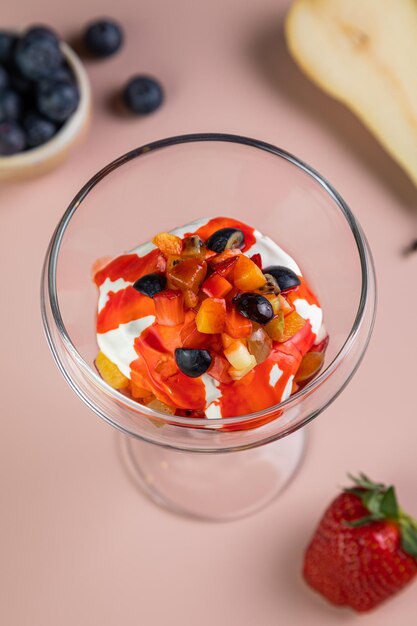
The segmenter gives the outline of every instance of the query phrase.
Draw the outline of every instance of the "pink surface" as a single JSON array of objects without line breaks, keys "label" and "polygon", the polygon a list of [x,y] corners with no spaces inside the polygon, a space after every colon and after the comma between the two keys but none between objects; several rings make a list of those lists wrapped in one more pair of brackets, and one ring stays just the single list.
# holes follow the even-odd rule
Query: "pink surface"
[{"label": "pink surface", "polygon": [[[273,0],[197,3],[192,1],[131,3],[127,0],[54,3],[43,0],[30,7],[18,1],[3,8],[2,23],[12,25],[42,20],[52,23],[69,37],[88,19],[97,15],[114,15],[125,25],[127,42],[123,52],[110,61],[88,64],[94,90],[95,114],[89,138],[63,167],[41,179],[5,186],[0,189],[0,213],[3,302],[0,312],[2,333],[2,431],[0,457],[2,503],[0,623],[22,626],[145,624],[240,624],[344,624],[359,620],[364,626],[414,623],[417,597],[417,584],[373,614],[358,618],[349,611],[333,609],[306,588],[300,577],[301,554],[323,509],[348,471],[362,470],[383,481],[396,482],[404,508],[417,515],[415,442],[417,434],[415,411],[415,325],[417,256],[404,258],[400,252],[416,232],[417,191],[355,119],[341,107],[324,96],[301,75],[285,51],[279,24],[288,2]],[[310,428],[310,445],[306,461],[290,488],[273,505],[254,517],[226,524],[197,523],[168,514],[146,500],[127,477],[120,455],[120,436],[90,413],[69,389],[51,360],[42,332],[38,302],[39,280],[44,252],[53,229],[65,206],[86,179],[105,163],[133,146],[168,135],[204,130],[237,132],[269,141],[300,155],[332,181],[359,217],[373,248],[379,280],[379,312],[375,333],[363,365],[345,393]],[[108,99],[121,81],[137,70],[156,74],[166,86],[166,105],[152,117],[138,121],[119,117],[109,110]]]}]

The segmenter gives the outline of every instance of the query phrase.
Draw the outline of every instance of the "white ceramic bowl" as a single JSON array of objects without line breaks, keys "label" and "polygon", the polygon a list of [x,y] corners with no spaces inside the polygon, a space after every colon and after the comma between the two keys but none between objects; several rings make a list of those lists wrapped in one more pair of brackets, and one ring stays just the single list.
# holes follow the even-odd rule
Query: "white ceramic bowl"
[{"label": "white ceramic bowl", "polygon": [[74,145],[81,139],[88,127],[91,107],[91,89],[89,79],[81,61],[74,51],[66,43],[61,43],[61,49],[66,60],[75,77],[80,93],[80,100],[77,109],[50,141],[36,148],[10,156],[0,156],[0,180],[12,180],[34,176],[46,172],[61,163],[67,156]]}]

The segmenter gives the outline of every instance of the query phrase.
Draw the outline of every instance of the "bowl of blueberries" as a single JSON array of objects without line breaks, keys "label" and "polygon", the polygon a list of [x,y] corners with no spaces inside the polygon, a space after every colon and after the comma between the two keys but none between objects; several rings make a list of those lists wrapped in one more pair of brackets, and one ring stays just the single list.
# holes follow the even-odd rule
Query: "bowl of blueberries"
[{"label": "bowl of blueberries", "polygon": [[20,178],[41,173],[50,169],[62,161],[87,128],[91,105],[91,92],[89,80],[82,62],[76,54],[51,28],[39,25],[30,27],[22,32],[0,30],[0,180]]},{"label": "bowl of blueberries", "polygon": [[[21,178],[45,172],[60,163],[87,128],[91,109],[91,92],[89,80],[83,64],[78,55],[47,25],[34,25],[19,33],[0,29],[0,180]],[[158,80],[146,74],[135,74],[121,87],[118,97],[125,113],[132,116],[143,116],[155,112],[164,101],[163,88]],[[89,59],[103,59],[111,57],[121,49],[124,39],[122,28],[116,21],[108,18],[100,18],[86,25],[79,42],[81,55]]]}]

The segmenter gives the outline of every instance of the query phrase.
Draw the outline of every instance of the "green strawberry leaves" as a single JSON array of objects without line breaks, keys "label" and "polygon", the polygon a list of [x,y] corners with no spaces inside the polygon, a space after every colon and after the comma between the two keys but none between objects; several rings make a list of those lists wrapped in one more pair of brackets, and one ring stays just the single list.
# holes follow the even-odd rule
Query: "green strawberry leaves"
[{"label": "green strawberry leaves", "polygon": [[383,494],[380,505],[380,509],[385,518],[397,519],[399,515],[399,508],[394,487],[390,486]]},{"label": "green strawberry leaves", "polygon": [[344,489],[345,492],[350,493],[358,497],[369,513],[362,518],[345,523],[352,527],[358,527],[375,522],[380,521],[388,520],[396,522],[399,527],[401,535],[401,545],[403,550],[410,555],[417,558],[417,521],[402,511],[398,503],[394,486],[387,487],[381,483],[376,483],[369,479],[365,474],[361,473],[358,477],[348,475],[354,484],[354,487]]},{"label": "green strawberry leaves", "polygon": [[413,556],[417,558],[417,521],[412,518],[401,511],[399,522],[401,533],[401,544],[404,551]]}]

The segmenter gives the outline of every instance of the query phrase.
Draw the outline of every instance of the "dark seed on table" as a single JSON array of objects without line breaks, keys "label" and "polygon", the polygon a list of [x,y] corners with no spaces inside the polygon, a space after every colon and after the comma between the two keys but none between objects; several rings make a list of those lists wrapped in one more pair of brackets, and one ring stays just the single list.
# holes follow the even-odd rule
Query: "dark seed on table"
[{"label": "dark seed on table", "polygon": [[84,43],[89,52],[96,57],[102,58],[110,56],[117,52],[122,45],[123,41],[123,33],[121,28],[115,21],[107,19],[103,19],[90,23],[87,27],[84,34]]}]

